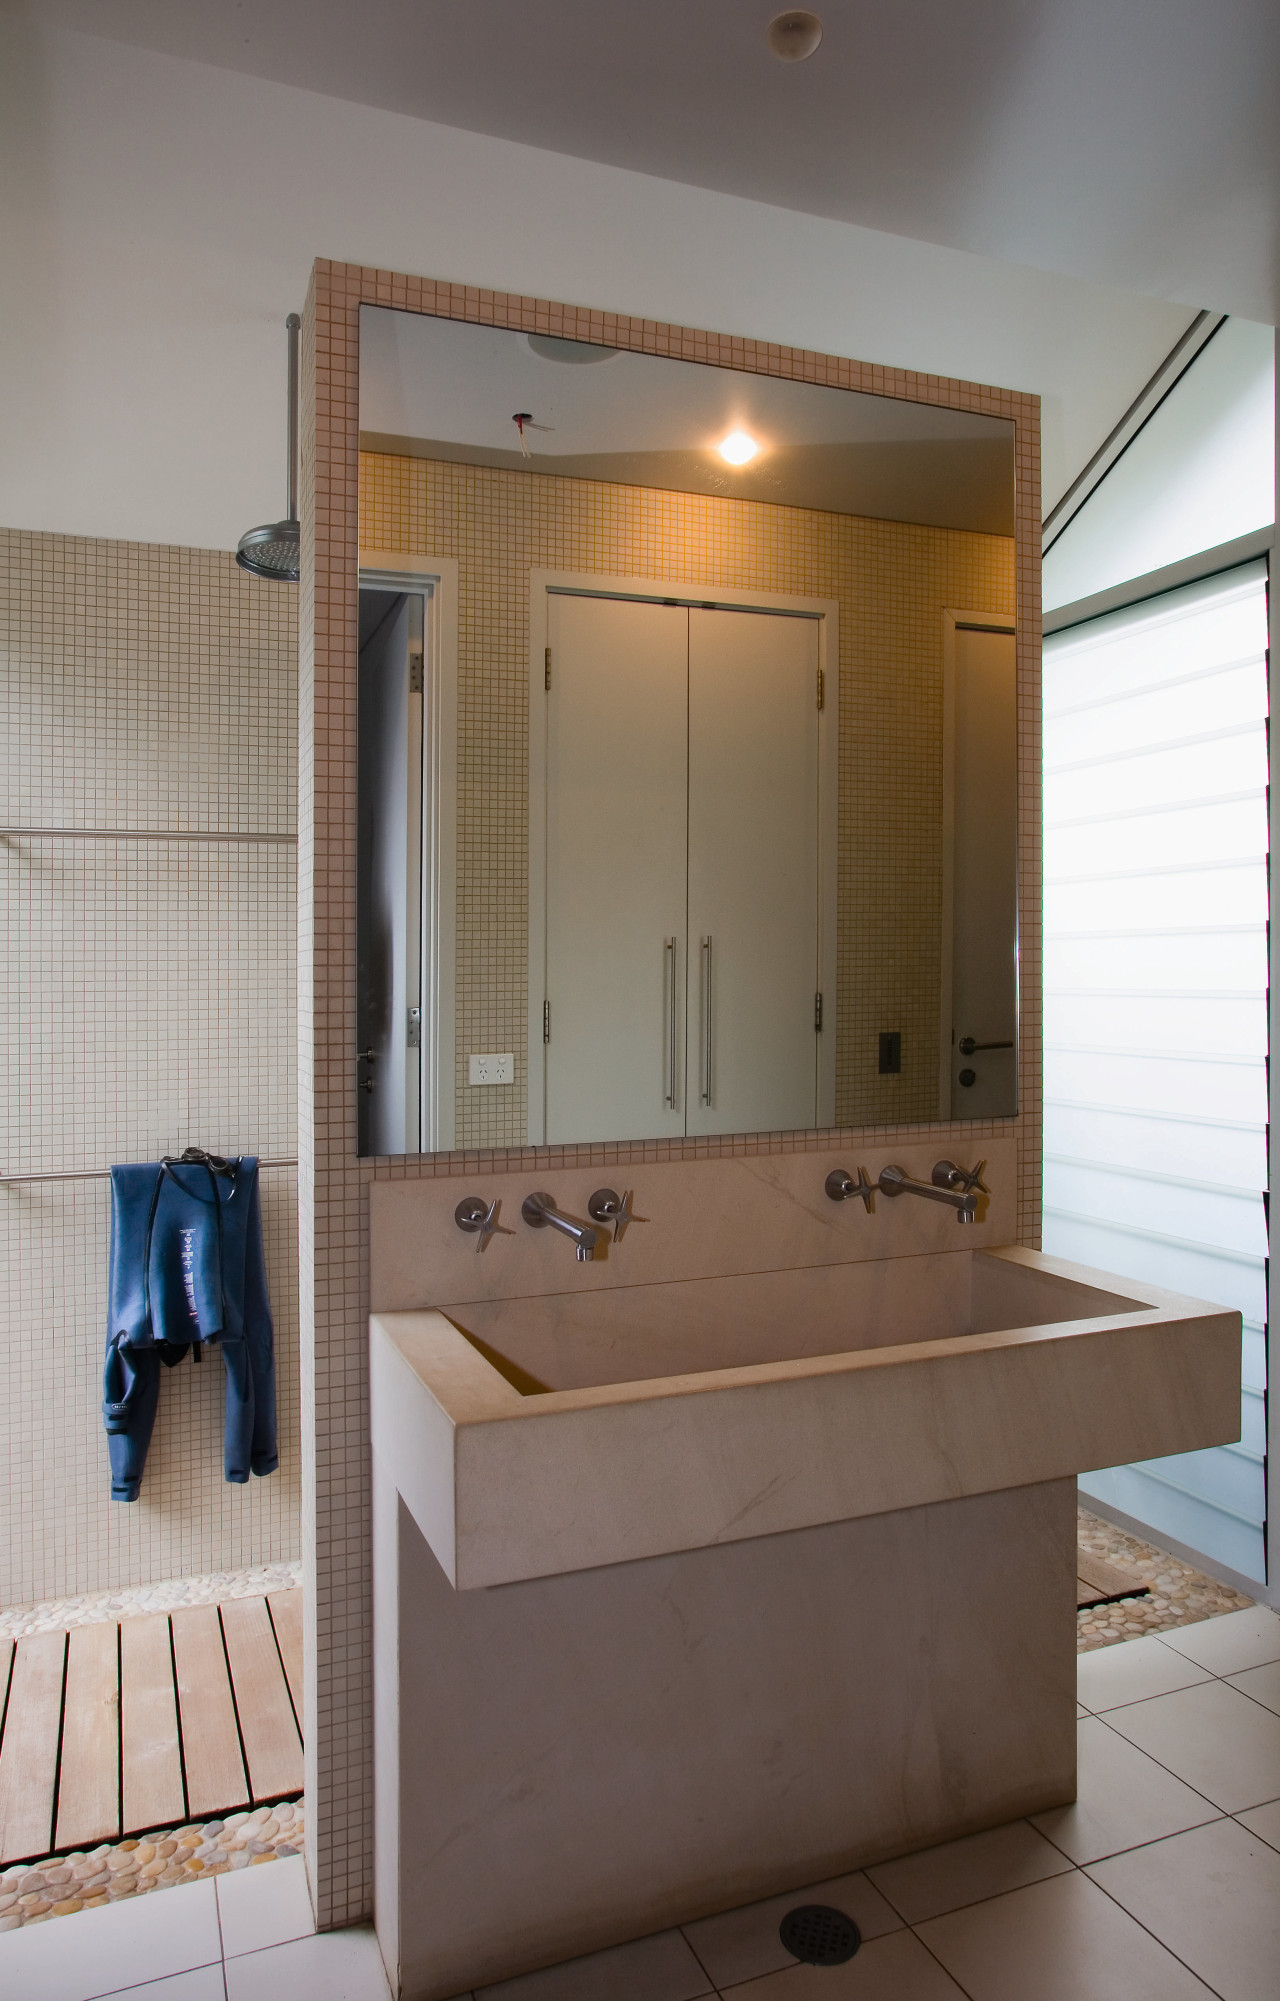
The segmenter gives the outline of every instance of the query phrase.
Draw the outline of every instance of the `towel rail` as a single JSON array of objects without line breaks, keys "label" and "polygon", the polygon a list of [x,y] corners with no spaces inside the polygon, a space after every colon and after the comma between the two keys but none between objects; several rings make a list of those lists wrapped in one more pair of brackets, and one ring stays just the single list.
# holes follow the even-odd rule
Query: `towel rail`
[{"label": "towel rail", "polygon": [[[106,1179],[110,1179],[110,1168],[91,1170],[50,1171],[14,1174],[0,1174],[0,1186],[37,1183],[49,1183]],[[299,1162],[296,1157],[259,1159],[259,1169],[296,1168]]]},{"label": "towel rail", "polygon": [[244,832],[209,830],[182,831],[178,830],[115,829],[59,827],[0,826],[0,838],[202,842],[242,844],[298,845],[297,833]]}]

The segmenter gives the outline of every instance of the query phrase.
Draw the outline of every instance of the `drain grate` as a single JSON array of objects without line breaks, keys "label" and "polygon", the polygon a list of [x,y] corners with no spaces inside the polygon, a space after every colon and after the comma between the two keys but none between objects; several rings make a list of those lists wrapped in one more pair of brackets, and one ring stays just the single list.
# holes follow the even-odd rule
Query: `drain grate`
[{"label": "drain grate", "polygon": [[813,1904],[794,1908],[784,1916],[779,1928],[781,1942],[790,1954],[799,1961],[818,1966],[833,1966],[845,1963],[857,1953],[861,1944],[861,1935],[854,1921],[835,1907]]}]

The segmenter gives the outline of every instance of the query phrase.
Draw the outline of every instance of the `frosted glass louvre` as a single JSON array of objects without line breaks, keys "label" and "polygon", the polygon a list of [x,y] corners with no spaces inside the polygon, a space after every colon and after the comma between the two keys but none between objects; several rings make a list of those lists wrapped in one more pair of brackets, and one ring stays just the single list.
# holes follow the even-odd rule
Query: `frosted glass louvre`
[{"label": "frosted glass louvre", "polygon": [[1251,1577],[1265,1576],[1266,993],[1268,979],[1266,565],[1259,562],[1056,634],[1045,642],[1045,1250],[1238,1308],[1246,1321],[1240,1444],[1086,1476],[1081,1488]]}]

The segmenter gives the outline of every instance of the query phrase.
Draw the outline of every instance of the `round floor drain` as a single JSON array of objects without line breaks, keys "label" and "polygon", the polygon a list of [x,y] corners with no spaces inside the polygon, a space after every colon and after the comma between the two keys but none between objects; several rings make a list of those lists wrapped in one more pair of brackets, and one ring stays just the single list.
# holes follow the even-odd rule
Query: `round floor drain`
[{"label": "round floor drain", "polygon": [[832,1966],[845,1963],[858,1952],[862,1936],[853,1920],[836,1908],[818,1904],[795,1907],[783,1919],[778,1930],[781,1942],[790,1954],[801,1962],[818,1966]]}]

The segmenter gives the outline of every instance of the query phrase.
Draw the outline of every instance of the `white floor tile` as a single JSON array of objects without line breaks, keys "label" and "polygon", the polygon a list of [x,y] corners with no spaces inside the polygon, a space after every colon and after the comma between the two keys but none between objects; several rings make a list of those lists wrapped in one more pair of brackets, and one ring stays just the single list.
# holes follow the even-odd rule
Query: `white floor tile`
[{"label": "white floor tile", "polygon": [[838,1967],[816,1967],[797,1964],[744,1985],[722,1989],[727,2001],[964,2001],[963,1992],[910,1931],[900,1930],[865,1943],[854,1959]]},{"label": "white floor tile", "polygon": [[1244,1811],[1236,1817],[1247,1829],[1259,1836],[1275,1849],[1280,1850],[1280,1798],[1260,1807]]},{"label": "white floor tile", "polygon": [[1021,1821],[947,1843],[869,1870],[870,1879],[908,1923],[912,1924],[1065,1871],[1072,1866],[1065,1856],[1026,1821]]},{"label": "white floor tile", "polygon": [[1186,1656],[1163,1645],[1159,1637],[1149,1636],[1090,1651],[1077,1657],[1077,1695],[1088,1711],[1096,1712],[1163,1694],[1210,1678],[1208,1672]]},{"label": "white floor tile", "polygon": [[216,1879],[223,1953],[228,1958],[309,1936],[316,1930],[307,1884],[304,1859],[300,1856],[231,1872]]},{"label": "white floor tile", "polygon": [[1089,1870],[1089,1875],[1152,1933],[1156,1935],[1226,2001],[1274,2001],[1280,1985],[1280,1854],[1231,1819],[1222,1821],[1103,1862]]},{"label": "white floor tile", "polygon": [[225,2001],[223,1966],[219,1964],[120,1990],[110,1996],[110,2001]]},{"label": "white floor tile", "polygon": [[1226,1676],[1280,1658],[1280,1616],[1263,1606],[1255,1606],[1161,1634],[1161,1641],[1216,1674]]},{"label": "white floor tile", "polygon": [[0,1995],[27,2001],[95,2001],[98,1996],[220,1962],[221,1954],[214,1883],[210,1881],[160,1890],[110,1906],[53,1919],[43,1924],[0,1934]]},{"label": "white floor tile", "polygon": [[1076,1803],[1032,1816],[1032,1824],[1076,1864],[1091,1861],[1138,1844],[1164,1837],[1219,1817],[1212,1803],[1132,1745],[1100,1719],[1089,1718],[1078,1725],[1078,1795]]},{"label": "white floor tile", "polygon": [[682,1929],[714,1985],[722,1989],[773,1971],[793,1967],[796,1962],[781,1943],[778,1927],[786,1913],[802,1903],[831,1904],[854,1920],[865,1941],[902,1927],[900,1918],[862,1872],[836,1878],[686,1925]]},{"label": "white floor tile", "polygon": [[280,1945],[226,1961],[227,2001],[390,2001],[388,1985],[372,1927],[358,1926]]},{"label": "white floor tile", "polygon": [[606,1951],[588,1955],[547,1969],[477,1989],[475,2001],[693,2001],[712,1993],[712,1985],[680,1931],[658,1933]]},{"label": "white floor tile", "polygon": [[1214,1681],[1109,1712],[1104,1726],[1116,1730],[1226,1812],[1241,1811],[1280,1796],[1280,1718],[1225,1683]]},{"label": "white floor tile", "polygon": [[971,2001],[1210,2001],[1211,1991],[1080,1872],[1072,1872],[932,1920],[919,1927],[919,1936],[962,1986]]},{"label": "white floor tile", "polygon": [[1280,1715],[1280,1661],[1255,1667],[1229,1677],[1230,1685]]}]

